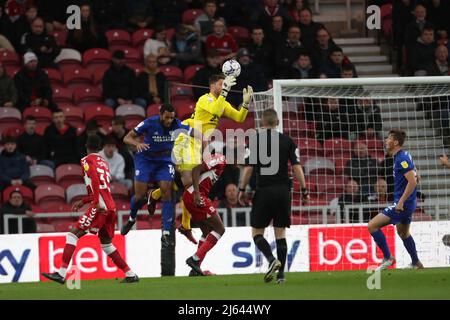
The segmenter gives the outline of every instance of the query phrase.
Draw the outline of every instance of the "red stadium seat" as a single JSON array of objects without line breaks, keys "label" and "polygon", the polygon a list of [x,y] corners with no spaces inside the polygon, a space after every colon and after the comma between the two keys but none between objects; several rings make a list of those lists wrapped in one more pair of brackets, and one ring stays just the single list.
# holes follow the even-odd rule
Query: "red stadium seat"
[{"label": "red stadium seat", "polygon": [[40,135],[44,135],[45,130],[48,126],[48,124],[44,123],[37,123],[36,126],[36,130],[35,128],[36,133]]},{"label": "red stadium seat", "polygon": [[73,92],[71,89],[59,87],[54,87],[52,88],[53,94],[53,99],[55,103],[73,103]]},{"label": "red stadium seat", "polygon": [[184,73],[184,80],[186,83],[190,83],[197,72],[205,66],[203,65],[197,64],[199,65],[191,65],[185,68]]},{"label": "red stadium seat", "polygon": [[24,127],[20,125],[15,125],[17,126],[7,127],[9,128],[0,129],[0,136],[3,137],[13,137],[17,139],[24,131]]},{"label": "red stadium seat", "polygon": [[21,66],[21,60],[18,54],[14,52],[7,50],[0,52],[0,61],[3,65],[5,67],[12,67],[10,66],[19,67]]},{"label": "red stadium seat", "polygon": [[54,179],[54,174],[53,170],[49,166],[43,165],[33,165],[29,167],[30,169],[30,180],[37,186],[45,184],[52,184],[55,182]]},{"label": "red stadium seat", "polygon": [[66,190],[66,196],[67,202],[68,204],[72,204],[77,201],[88,195],[88,193],[86,187],[84,183],[77,183],[69,186]]},{"label": "red stadium seat", "polygon": [[101,84],[104,76],[104,74],[108,68],[110,67],[106,65],[102,65],[97,67],[93,70],[93,83],[94,85],[98,85]]},{"label": "red stadium seat", "polygon": [[85,126],[84,124],[80,124],[76,126],[76,132],[77,136],[80,136],[85,130]]},{"label": "red stadium seat", "polygon": [[297,145],[301,156],[320,157],[323,155],[323,150],[321,144],[316,140],[312,138],[302,138],[297,140]]},{"label": "red stadium seat", "polygon": [[129,195],[127,187],[123,184],[116,182],[114,182],[110,184],[110,186],[111,192],[115,200],[121,200],[125,201],[129,200]]},{"label": "red stadium seat", "polygon": [[68,31],[64,30],[59,30],[48,33],[54,37],[56,42],[58,46],[63,47],[67,46],[66,45],[66,41],[68,33]]},{"label": "red stadium seat", "polygon": [[182,81],[183,79],[183,73],[181,69],[175,66],[171,66],[167,65],[168,66],[162,66],[160,67],[160,71],[164,74],[167,80],[172,81]]},{"label": "red stadium seat", "polygon": [[308,182],[315,184],[317,192],[320,194],[326,193],[335,194],[342,194],[344,190],[345,186],[346,179],[345,178],[332,175],[317,175],[308,178]]},{"label": "red stadium seat", "polygon": [[181,85],[172,85],[170,89],[170,99],[172,100],[174,99],[179,100],[183,99],[190,100],[194,99],[193,98],[192,86]]},{"label": "red stadium seat", "polygon": [[22,120],[21,122],[22,117],[21,113],[18,109],[14,108],[6,107],[2,107],[4,108],[0,108],[0,129],[2,130],[16,126],[18,126],[22,124]]},{"label": "red stadium seat", "polygon": [[187,24],[194,24],[195,20],[201,15],[203,14],[203,10],[199,9],[188,9],[183,12],[181,20],[182,20],[182,23]]},{"label": "red stadium seat", "polygon": [[136,76],[138,76],[140,73],[145,72],[145,66],[143,64],[139,63],[131,63],[127,66],[134,70]]},{"label": "red stadium seat", "polygon": [[184,100],[178,100],[172,101],[172,105],[173,105],[176,111],[177,116],[181,121],[190,117],[194,111],[195,107],[195,103],[192,99],[191,101],[182,99]]},{"label": "red stadium seat", "polygon": [[381,6],[381,24],[382,24],[381,28],[385,37],[388,39],[390,39],[392,35],[393,22],[392,15],[393,6],[391,2],[390,4],[385,4]]},{"label": "red stadium seat", "polygon": [[73,211],[70,205],[65,203],[58,203],[60,204],[51,205],[46,208],[45,212],[48,213],[56,213],[67,212],[71,212]]},{"label": "red stadium seat", "polygon": [[255,123],[254,122],[254,118],[248,116],[244,122],[243,123],[239,123],[231,119],[225,118],[221,118],[219,122],[218,129],[219,130],[225,135],[227,129],[231,129],[235,130],[237,129],[241,129],[245,131],[251,128],[254,128]]},{"label": "red stadium seat", "polygon": [[58,203],[65,203],[65,193],[64,189],[60,186],[55,184],[44,184],[38,186],[35,191],[35,201],[39,206],[45,210],[49,207]]},{"label": "red stadium seat", "polygon": [[147,117],[151,117],[159,114],[160,106],[162,105],[158,104],[153,104],[147,107],[146,115]]},{"label": "red stadium seat", "polygon": [[81,85],[88,85],[92,84],[93,77],[92,73],[88,69],[82,68],[67,68],[62,74],[63,83],[65,87],[70,88],[75,88],[80,86]]},{"label": "red stadium seat", "polygon": [[129,65],[130,64],[142,63],[143,60],[142,53],[136,49],[131,47],[124,49],[125,55],[125,63]]},{"label": "red stadium seat", "polygon": [[324,142],[323,146],[324,152],[326,157],[336,158],[341,157],[344,155],[351,155],[352,149],[352,144],[349,140],[341,138],[337,138],[335,139],[329,139],[325,141]]},{"label": "red stadium seat", "polygon": [[18,191],[22,194],[23,198],[26,203],[30,204],[34,203],[34,199],[33,192],[30,188],[20,185],[16,186],[10,186],[3,190],[3,203],[7,202],[9,199],[10,193],[14,191]]},{"label": "red stadium seat", "polygon": [[66,48],[61,50],[60,54],[55,58],[55,61],[58,65],[61,72],[68,68],[77,67],[81,68],[82,57],[81,53],[74,49],[68,49]]},{"label": "red stadium seat", "polygon": [[65,116],[66,120],[71,126],[76,127],[81,124],[84,124],[84,116],[83,111],[81,108],[67,105],[68,106],[60,106],[60,108],[63,112]]},{"label": "red stadium seat", "polygon": [[131,45],[131,39],[130,35],[127,31],[119,29],[114,29],[106,32],[106,37],[108,41],[109,46],[126,45]]},{"label": "red stadium seat", "polygon": [[139,29],[132,34],[132,46],[136,48],[144,45],[146,41],[147,40],[151,38],[153,34],[153,30],[149,29]]},{"label": "red stadium seat", "polygon": [[74,100],[75,104],[82,108],[96,104],[102,103],[103,99],[103,97],[101,89],[97,86],[87,85],[86,85],[75,88],[74,93]]},{"label": "red stadium seat", "polygon": [[37,221],[36,224],[36,231],[39,233],[45,233],[56,232],[56,228],[55,227],[52,223],[48,223]]},{"label": "red stadium seat", "polygon": [[51,84],[54,85],[54,84],[61,85],[62,83],[62,79],[61,74],[58,70],[51,68],[45,68],[47,69],[43,69],[47,74],[49,78]]},{"label": "red stadium seat", "polygon": [[97,68],[102,67],[109,67],[112,59],[111,54],[108,50],[101,48],[93,48],[84,52],[83,57],[83,65],[88,69],[94,72]]},{"label": "red stadium seat", "polygon": [[20,67],[14,66],[5,66],[4,69],[5,67],[5,72],[9,77],[13,78],[16,74],[19,70],[20,72]]},{"label": "red stadium seat", "polygon": [[87,122],[94,119],[98,121],[99,124],[103,127],[111,124],[111,122],[115,115],[113,110],[109,107],[104,105],[95,105],[85,109],[85,121]]},{"label": "red stadium seat", "polygon": [[140,122],[144,120],[146,115],[144,110],[141,106],[135,105],[122,105],[116,109],[116,115],[118,116],[122,116],[125,120],[127,123],[131,122],[135,125],[130,125],[132,128],[136,125]]},{"label": "red stadium seat", "polygon": [[250,34],[247,28],[246,28],[239,26],[232,26],[228,28],[227,27],[227,32],[232,36],[239,45],[245,44],[250,38]]},{"label": "red stadium seat", "polygon": [[83,174],[81,166],[78,164],[64,164],[56,167],[55,173],[56,183],[66,189],[69,186],[75,184],[80,184],[84,183],[82,175]]},{"label": "red stadium seat", "polygon": [[316,136],[315,125],[311,123],[308,123],[302,120],[297,120],[283,119],[283,130],[287,132],[288,132],[291,137],[306,137],[313,138]]},{"label": "red stadium seat", "polygon": [[47,108],[43,107],[27,107],[23,112],[23,117],[24,119],[29,116],[33,116],[35,118],[37,123],[51,124],[52,120],[52,115],[51,111]]},{"label": "red stadium seat", "polygon": [[54,218],[51,220],[56,232],[63,232],[65,233],[70,231],[75,223],[76,223],[78,219],[76,218]]},{"label": "red stadium seat", "polygon": [[129,211],[130,209],[130,202],[128,201],[124,201],[119,199],[115,201],[116,205],[117,212],[118,211]]},{"label": "red stadium seat", "polygon": [[383,141],[380,139],[374,138],[370,138],[368,139],[359,139],[355,141],[355,143],[360,142],[365,143],[369,151],[382,151],[384,150]]}]

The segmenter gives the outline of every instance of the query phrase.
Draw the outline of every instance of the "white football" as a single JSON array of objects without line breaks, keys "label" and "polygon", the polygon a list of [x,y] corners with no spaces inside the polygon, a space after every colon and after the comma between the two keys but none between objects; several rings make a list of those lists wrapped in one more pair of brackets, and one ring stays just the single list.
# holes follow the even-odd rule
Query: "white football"
[{"label": "white football", "polygon": [[239,63],[235,60],[228,60],[223,64],[222,69],[222,71],[225,76],[232,76],[237,77],[239,76],[241,71],[241,67]]}]

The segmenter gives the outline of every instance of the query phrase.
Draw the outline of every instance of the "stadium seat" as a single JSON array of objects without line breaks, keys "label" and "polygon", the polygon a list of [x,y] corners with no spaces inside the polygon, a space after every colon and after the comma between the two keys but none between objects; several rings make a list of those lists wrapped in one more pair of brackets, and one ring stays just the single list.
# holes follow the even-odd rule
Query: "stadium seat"
[{"label": "stadium seat", "polygon": [[39,233],[45,233],[56,232],[56,228],[55,227],[52,223],[48,223],[37,221],[36,224],[36,231]]},{"label": "stadium seat", "polygon": [[100,67],[109,67],[111,63],[111,58],[112,60],[111,54],[108,50],[101,48],[93,48],[84,52],[83,57],[83,64],[85,67],[93,72],[95,72],[96,69]]},{"label": "stadium seat", "polygon": [[360,142],[365,143],[369,151],[382,151],[384,150],[383,141],[380,139],[374,138],[370,138],[368,139],[359,139],[355,141],[355,143]]},{"label": "stadium seat", "polygon": [[102,92],[99,86],[84,85],[78,87],[74,89],[74,93],[73,98],[76,105],[83,109],[87,107],[87,106],[96,105],[103,102],[103,97]]},{"label": "stadium seat", "polygon": [[47,68],[42,70],[45,72],[46,72],[49,78],[51,85],[62,85],[62,79],[61,74],[58,70],[51,68]]},{"label": "stadium seat", "polygon": [[66,189],[66,193],[67,203],[72,205],[75,202],[82,199],[84,197],[88,195],[88,193],[86,187],[84,183],[80,183],[76,184],[72,184]]},{"label": "stadium seat", "polygon": [[81,166],[78,164],[62,164],[56,168],[55,173],[56,183],[66,189],[68,186],[79,183],[84,183],[83,176],[82,178],[83,172]]},{"label": "stadium seat", "polygon": [[56,213],[67,212],[71,212],[73,211],[70,205],[65,203],[57,203],[59,204],[52,205],[47,207],[45,210],[46,213]]},{"label": "stadium seat", "polygon": [[102,65],[97,67],[93,70],[93,83],[94,85],[98,85],[101,84],[104,76],[104,74],[108,68],[110,67],[106,65]]},{"label": "stadium seat", "polygon": [[67,106],[60,106],[60,108],[63,112],[65,116],[67,122],[74,127],[76,127],[79,125],[84,123],[84,116],[83,111],[81,108],[73,106],[65,105]]},{"label": "stadium seat", "polygon": [[52,121],[52,115],[51,111],[47,108],[43,107],[29,107],[24,110],[22,115],[24,119],[29,116],[33,116],[36,120],[37,123],[41,123],[50,124]]},{"label": "stadium seat", "polygon": [[334,164],[330,159],[322,157],[315,157],[317,158],[312,158],[308,159],[304,165],[303,168],[304,166],[305,175],[310,176],[308,175],[327,174],[334,174],[335,169],[335,165]]},{"label": "stadium seat", "polygon": [[136,49],[131,47],[124,49],[125,55],[125,62],[127,65],[132,64],[136,64],[142,63],[143,60],[142,53]]},{"label": "stadium seat", "polygon": [[13,66],[16,67],[20,67],[21,65],[21,60],[18,54],[14,52],[7,50],[3,50],[5,51],[0,52],[0,61],[3,65],[5,67],[9,67]]},{"label": "stadium seat", "polygon": [[166,37],[168,41],[171,41],[175,33],[175,28],[169,28],[165,30],[166,32]]},{"label": "stadium seat", "polygon": [[3,203],[5,203],[9,200],[9,196],[11,192],[15,191],[19,191],[22,194],[23,198],[26,203],[30,204],[34,203],[34,199],[33,192],[30,188],[20,185],[16,186],[10,186],[4,189],[3,191],[3,195],[2,200],[3,198]]},{"label": "stadium seat", "polygon": [[133,127],[133,128],[138,124],[145,119],[145,111],[141,106],[135,105],[122,105],[116,109],[116,116],[121,116],[125,119],[126,125],[126,127]]},{"label": "stadium seat", "polygon": [[338,175],[342,174],[344,171],[348,161],[350,160],[350,154],[348,154],[348,155],[344,157],[334,158],[335,168],[335,174]]},{"label": "stadium seat", "polygon": [[254,127],[254,118],[250,117],[247,117],[245,121],[242,123],[237,122],[231,119],[225,118],[221,118],[219,122],[218,129],[219,130],[225,135],[226,133],[226,129],[234,129],[232,130],[240,129],[244,130],[244,131]]},{"label": "stadium seat", "polygon": [[66,88],[74,88],[79,87],[82,85],[91,85],[93,81],[93,76],[91,71],[87,69],[75,67],[76,68],[67,68],[63,71],[62,76],[63,83]]},{"label": "stadium seat", "polygon": [[343,193],[345,187],[345,183],[346,179],[342,177],[329,174],[331,175],[315,175],[308,177],[308,182],[314,184],[316,188],[318,194],[324,194],[329,193],[327,194],[339,195]]},{"label": "stadium seat", "polygon": [[112,120],[115,115],[113,110],[109,107],[104,105],[97,105],[95,106],[90,106],[89,108],[85,109],[85,121],[87,122],[94,119],[98,121],[98,123],[102,126],[110,125],[110,124]]},{"label": "stadium seat", "polygon": [[167,65],[168,66],[162,66],[160,67],[160,71],[163,73],[168,81],[182,81],[183,79],[183,73],[181,69],[175,66],[171,66]]},{"label": "stadium seat", "polygon": [[132,34],[132,46],[136,48],[137,48],[144,45],[146,41],[147,40],[151,38],[153,34],[153,30],[151,29],[139,29]]},{"label": "stadium seat", "polygon": [[187,24],[194,24],[195,20],[201,15],[203,14],[203,10],[199,9],[186,9],[182,14],[182,18],[181,16],[182,23]]},{"label": "stadium seat", "polygon": [[59,87],[54,87],[52,88],[53,94],[53,98],[54,102],[58,104],[61,103],[73,103],[73,92],[71,89]]},{"label": "stadium seat", "polygon": [[32,165],[29,167],[30,171],[30,180],[37,186],[45,184],[53,184],[54,182],[54,178],[55,176],[53,170],[49,166],[36,164],[38,165]]},{"label": "stadium seat", "polygon": [[6,74],[10,77],[13,78],[16,74],[19,70],[20,72],[20,67],[14,66],[4,66]]},{"label": "stadium seat", "polygon": [[68,31],[64,30],[59,30],[48,33],[54,37],[56,42],[58,46],[63,47],[67,46],[66,45],[66,41],[68,33]]},{"label": "stadium seat", "polygon": [[151,105],[147,107],[146,116],[149,117],[160,114],[159,113],[160,107],[162,105],[158,104],[151,104]]},{"label": "stadium seat", "polygon": [[[314,212],[310,212],[308,216],[308,224],[323,224],[323,213]],[[329,224],[336,224],[336,220],[335,216],[331,214],[327,214],[326,217],[326,223]],[[328,203],[326,203],[322,205],[328,205]]]},{"label": "stadium seat", "polygon": [[184,71],[184,79],[185,83],[190,83],[197,72],[204,67],[204,65],[198,64],[196,65],[191,65],[186,67]]},{"label": "stadium seat", "polygon": [[240,47],[245,44],[247,43],[250,38],[250,34],[247,28],[246,28],[239,26],[232,26],[227,28],[227,32],[232,36]]},{"label": "stadium seat", "polygon": [[192,100],[186,100],[182,99],[184,100],[175,100],[171,102],[174,107],[175,108],[177,117],[181,120],[182,120],[186,119],[190,117],[194,111],[195,107],[195,102]]},{"label": "stadium seat", "polygon": [[283,119],[283,130],[287,132],[288,132],[291,137],[304,137],[315,138],[316,134],[315,128],[315,124],[311,123],[307,123],[306,121],[301,120],[297,120]]},{"label": "stadium seat", "polygon": [[48,124],[44,123],[37,123],[36,126],[35,132],[40,135],[44,135],[45,130],[48,126]]},{"label": "stadium seat", "polygon": [[61,72],[63,72],[66,68],[77,67],[81,67],[82,57],[82,55],[77,50],[73,49],[63,48],[60,53],[55,59],[55,63],[57,63],[59,67]]},{"label": "stadium seat", "polygon": [[388,3],[390,4],[385,4],[381,6],[380,10],[381,20],[381,24],[382,24],[381,28],[384,35],[387,39],[391,39],[392,33],[393,24],[392,15],[393,7],[392,3]]},{"label": "stadium seat", "polygon": [[129,211],[130,209],[130,203],[129,201],[125,201],[118,199],[119,200],[115,200],[116,206],[117,211]]},{"label": "stadium seat", "polygon": [[110,184],[111,193],[112,193],[114,199],[126,201],[129,200],[129,193],[127,187],[123,184],[116,182],[114,182]]},{"label": "stadium seat", "polygon": [[304,225],[309,223],[309,219],[308,218],[305,214],[301,214],[298,212],[293,212],[291,216],[291,224],[294,225]]},{"label": "stadium seat", "polygon": [[336,158],[341,157],[350,158],[351,156],[352,148],[352,144],[349,140],[341,138],[337,138],[333,139],[329,139],[325,140],[323,145],[324,153],[326,157]]},{"label": "stadium seat", "polygon": [[181,99],[192,100],[193,98],[192,86],[180,85],[172,85],[170,89],[170,99],[173,100],[183,100]]},{"label": "stadium seat", "polygon": [[35,193],[35,203],[45,210],[49,207],[58,203],[65,203],[65,193],[64,189],[60,186],[55,184],[44,184],[36,187]]},{"label": "stadium seat", "polygon": [[85,126],[84,124],[80,124],[75,127],[76,128],[76,132],[77,136],[80,136],[85,130]]},{"label": "stadium seat", "polygon": [[145,72],[145,66],[143,64],[139,63],[131,63],[127,66],[134,70],[136,76],[138,76],[140,73]]},{"label": "stadium seat", "polygon": [[17,139],[24,131],[24,127],[21,125],[15,125],[17,126],[13,126],[2,129],[0,127],[0,136],[1,138],[6,137],[13,137]]},{"label": "stadium seat", "polygon": [[323,154],[323,150],[321,144],[316,140],[312,138],[300,138],[299,140],[295,139],[301,156],[317,157],[321,157]]},{"label": "stadium seat", "polygon": [[126,45],[131,45],[131,39],[130,35],[127,31],[119,29],[114,29],[107,31],[105,35],[108,41],[109,46]]},{"label": "stadium seat", "polygon": [[0,130],[2,130],[16,126],[21,125],[22,121],[21,122],[22,117],[21,113],[18,109],[14,108],[10,108],[2,107],[4,108],[0,108]]},{"label": "stadium seat", "polygon": [[55,228],[55,231],[58,232],[63,232],[65,233],[70,231],[75,223],[78,221],[78,218],[54,218],[53,220],[52,218],[52,223]]}]

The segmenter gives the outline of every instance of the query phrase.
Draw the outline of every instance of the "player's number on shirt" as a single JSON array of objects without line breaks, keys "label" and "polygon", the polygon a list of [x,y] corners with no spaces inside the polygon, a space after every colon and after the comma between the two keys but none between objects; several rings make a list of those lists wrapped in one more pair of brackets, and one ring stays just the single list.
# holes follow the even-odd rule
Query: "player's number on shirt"
[{"label": "player's number on shirt", "polygon": [[97,168],[97,172],[99,173],[100,184],[99,188],[102,189],[100,190],[107,189],[109,192],[110,190],[108,186],[110,182],[110,176],[109,172],[104,172],[106,171],[100,168]]},{"label": "player's number on shirt", "polygon": [[168,166],[169,168],[169,172],[172,178],[173,178],[175,174],[175,170],[174,166],[169,164]]}]

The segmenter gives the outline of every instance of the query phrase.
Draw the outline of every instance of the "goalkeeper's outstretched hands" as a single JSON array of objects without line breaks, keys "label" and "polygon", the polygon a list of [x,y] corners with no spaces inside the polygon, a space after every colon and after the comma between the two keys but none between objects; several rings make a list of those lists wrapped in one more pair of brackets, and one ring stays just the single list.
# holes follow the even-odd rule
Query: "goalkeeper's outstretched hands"
[{"label": "goalkeeper's outstretched hands", "polygon": [[231,87],[235,85],[236,83],[236,78],[233,76],[226,76],[224,80],[223,79],[221,94],[225,99],[231,89]]},{"label": "goalkeeper's outstretched hands", "polygon": [[250,102],[253,95],[253,90],[251,86],[249,84],[246,89],[245,87],[243,90],[243,107],[248,108],[248,106]]}]

